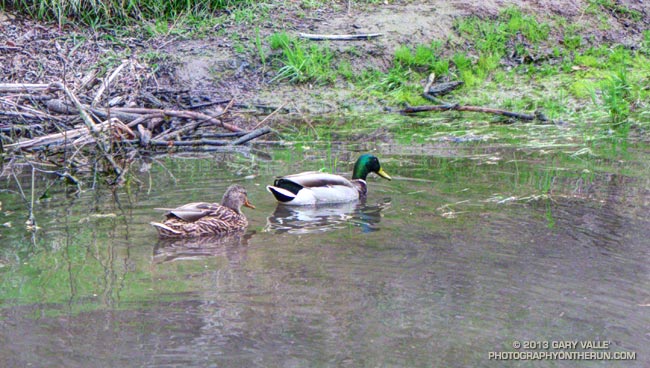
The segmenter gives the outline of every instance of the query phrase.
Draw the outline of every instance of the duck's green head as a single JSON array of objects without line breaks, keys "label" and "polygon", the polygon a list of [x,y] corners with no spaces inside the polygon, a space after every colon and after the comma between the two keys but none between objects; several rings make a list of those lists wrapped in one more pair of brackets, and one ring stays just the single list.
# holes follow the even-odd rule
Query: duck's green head
[{"label": "duck's green head", "polygon": [[356,162],[354,167],[352,179],[359,179],[366,180],[367,175],[371,172],[373,172],[382,177],[391,181],[391,177],[381,168],[378,158],[373,155],[369,154],[365,154],[360,156]]}]

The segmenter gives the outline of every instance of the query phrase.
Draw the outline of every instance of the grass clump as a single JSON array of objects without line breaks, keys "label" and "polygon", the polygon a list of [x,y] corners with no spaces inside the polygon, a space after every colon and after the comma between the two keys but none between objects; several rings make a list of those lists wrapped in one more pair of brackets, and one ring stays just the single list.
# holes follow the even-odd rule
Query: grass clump
[{"label": "grass clump", "polygon": [[627,18],[634,21],[640,21],[642,18],[642,14],[623,5],[619,5],[613,0],[588,0],[587,2],[589,5],[587,9],[588,12],[596,13],[599,11],[603,11],[613,13],[619,16]]},{"label": "grass clump", "polygon": [[282,54],[277,58],[282,65],[277,74],[273,79],[274,81],[287,80],[294,82],[333,82],[336,78],[336,70],[333,65],[333,59],[334,55],[328,46],[309,45],[298,39],[289,36],[283,32],[273,34],[269,37],[268,41],[272,50],[279,50]]},{"label": "grass clump", "polygon": [[519,8],[511,7],[503,11],[496,20],[484,20],[477,17],[471,17],[460,19],[455,26],[456,30],[463,36],[470,40],[474,40],[475,46],[480,54],[485,54],[504,55],[510,44],[517,45],[517,36],[520,35],[524,37],[527,42],[534,45],[538,45],[542,41],[547,40],[550,32],[550,25],[538,22],[536,18],[532,16],[523,14]]},{"label": "grass clump", "polygon": [[454,27],[460,36],[470,41],[477,55],[475,63],[467,56],[457,52],[452,59],[462,80],[469,86],[476,85],[487,78],[493,71],[497,70],[503,58],[512,54],[517,57],[522,57],[532,54],[531,47],[536,47],[548,39],[551,28],[547,23],[540,22],[534,17],[523,13],[517,7],[510,7],[501,12],[497,19],[485,20],[475,17],[464,18],[457,21]]},{"label": "grass clump", "polygon": [[[620,126],[627,122],[630,112],[630,95],[631,87],[629,82],[627,73],[625,69],[620,69],[618,72],[611,75],[601,82],[601,100],[603,106],[609,114],[611,126],[615,128]],[[593,95],[594,103],[598,104],[598,100]]]}]

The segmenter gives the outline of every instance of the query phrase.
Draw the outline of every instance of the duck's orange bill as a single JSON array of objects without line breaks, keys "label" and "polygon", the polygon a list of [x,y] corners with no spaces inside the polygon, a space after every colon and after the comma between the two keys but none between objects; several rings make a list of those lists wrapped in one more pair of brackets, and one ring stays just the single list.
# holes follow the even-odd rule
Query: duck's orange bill
[{"label": "duck's orange bill", "polygon": [[244,204],[244,206],[252,209],[255,209],[255,206],[250,203],[246,197]]}]

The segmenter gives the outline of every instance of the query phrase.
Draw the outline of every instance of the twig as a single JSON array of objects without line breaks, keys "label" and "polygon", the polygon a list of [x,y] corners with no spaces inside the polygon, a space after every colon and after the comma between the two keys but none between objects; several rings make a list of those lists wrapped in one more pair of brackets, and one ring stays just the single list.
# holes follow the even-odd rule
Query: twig
[{"label": "twig", "polygon": [[36,222],[34,214],[35,192],[35,169],[36,168],[32,167],[31,180],[31,200],[29,208],[29,216],[26,222],[26,226],[28,231],[34,231],[37,229]]},{"label": "twig", "polygon": [[218,138],[231,138],[236,137],[234,138],[240,137],[248,133],[248,132],[243,131],[241,132],[217,133],[206,133],[196,134],[195,137],[200,138],[205,138],[209,139]]},{"label": "twig", "polygon": [[303,114],[303,113],[293,101],[292,103],[293,105],[296,110],[300,114],[303,119],[313,131],[317,140],[319,139],[319,135],[317,131],[307,116]]},{"label": "twig", "polygon": [[101,97],[105,90],[121,71],[128,63],[128,61],[124,60],[120,66],[118,66],[108,78],[105,78],[102,84],[99,88],[96,95],[91,104],[93,107],[98,103],[101,98]]},{"label": "twig", "polygon": [[323,40],[353,41],[358,40],[368,40],[374,38],[384,35],[380,33],[358,34],[346,34],[342,35],[322,34],[312,34],[300,33],[299,36],[306,39],[318,41]]},{"label": "twig", "polygon": [[268,120],[284,107],[287,103],[288,102],[284,102],[283,104],[266,117],[252,129],[256,129],[261,126]]},{"label": "twig", "polygon": [[81,79],[80,84],[77,90],[82,90],[86,88],[86,86],[94,82],[97,74],[97,70],[98,69],[94,68],[92,70]]}]

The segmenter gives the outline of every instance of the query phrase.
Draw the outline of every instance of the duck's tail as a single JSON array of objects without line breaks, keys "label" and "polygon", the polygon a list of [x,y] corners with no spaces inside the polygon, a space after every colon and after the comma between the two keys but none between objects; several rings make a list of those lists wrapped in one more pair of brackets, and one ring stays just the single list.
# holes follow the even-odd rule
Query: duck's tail
[{"label": "duck's tail", "polygon": [[284,203],[290,202],[296,198],[296,194],[295,194],[288,190],[275,186],[268,185],[267,187],[266,187],[269,192],[273,194],[277,201]]},{"label": "duck's tail", "polygon": [[172,237],[181,235],[183,234],[179,231],[174,229],[162,223],[156,222],[150,222],[151,225],[155,227],[158,232],[159,235],[165,237]]}]

